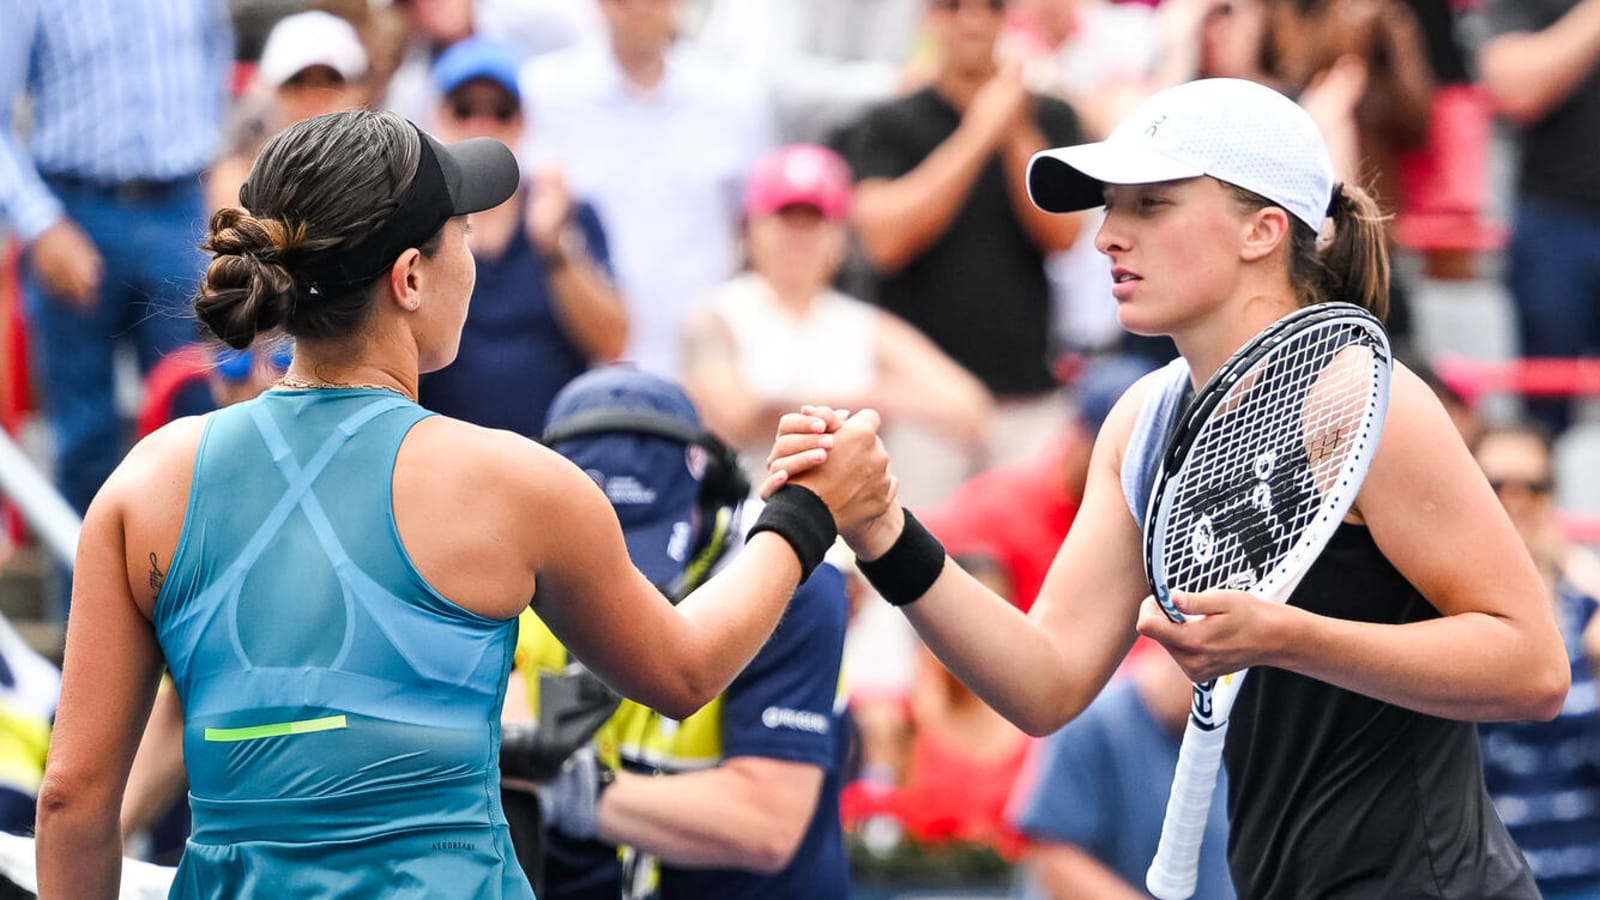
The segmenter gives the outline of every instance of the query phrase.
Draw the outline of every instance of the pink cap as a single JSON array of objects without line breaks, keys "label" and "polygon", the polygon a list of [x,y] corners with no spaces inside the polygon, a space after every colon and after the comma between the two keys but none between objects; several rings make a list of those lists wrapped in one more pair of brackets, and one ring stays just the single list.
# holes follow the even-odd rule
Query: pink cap
[{"label": "pink cap", "polygon": [[822,146],[807,144],[794,144],[779,149],[757,161],[748,182],[745,197],[745,211],[752,216],[770,215],[789,205],[807,205],[817,207],[828,220],[841,221],[848,212],[852,191],[852,180],[848,165],[838,154]]}]

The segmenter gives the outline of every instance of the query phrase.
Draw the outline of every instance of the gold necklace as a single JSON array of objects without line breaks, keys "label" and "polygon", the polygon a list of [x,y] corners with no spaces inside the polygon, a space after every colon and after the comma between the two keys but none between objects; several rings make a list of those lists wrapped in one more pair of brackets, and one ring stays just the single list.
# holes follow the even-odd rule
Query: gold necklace
[{"label": "gold necklace", "polygon": [[373,383],[354,383],[315,381],[306,380],[284,375],[277,380],[277,385],[285,388],[299,390],[322,390],[361,389],[382,390],[396,393],[409,398],[408,394],[399,388],[393,386]]}]

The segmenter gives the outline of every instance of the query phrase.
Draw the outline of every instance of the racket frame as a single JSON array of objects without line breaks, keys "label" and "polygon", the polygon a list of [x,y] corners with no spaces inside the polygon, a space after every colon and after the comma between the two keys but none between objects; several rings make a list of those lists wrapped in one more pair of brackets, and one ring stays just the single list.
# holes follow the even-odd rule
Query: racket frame
[{"label": "racket frame", "polygon": [[[1361,484],[1375,454],[1387,412],[1392,353],[1382,324],[1366,310],[1349,303],[1327,302],[1299,309],[1268,326],[1227,359],[1203,386],[1185,410],[1164,453],[1149,501],[1144,532],[1144,562],[1152,593],[1165,614],[1177,624],[1187,620],[1172,601],[1170,590],[1158,575],[1157,536],[1163,533],[1171,511],[1163,501],[1171,481],[1178,476],[1206,421],[1238,381],[1270,353],[1308,328],[1341,319],[1353,319],[1376,337],[1371,348],[1378,371],[1378,385],[1372,411],[1368,414],[1370,451],[1356,454],[1356,465],[1340,477]],[[1229,716],[1248,670],[1242,670],[1194,686],[1191,707],[1157,852],[1146,875],[1146,887],[1161,900],[1180,900],[1192,896],[1197,880],[1199,850],[1220,767]],[[1342,521],[1358,491],[1352,491],[1339,502],[1320,511],[1311,540],[1301,539],[1289,555],[1246,592],[1266,601],[1286,602]]]}]

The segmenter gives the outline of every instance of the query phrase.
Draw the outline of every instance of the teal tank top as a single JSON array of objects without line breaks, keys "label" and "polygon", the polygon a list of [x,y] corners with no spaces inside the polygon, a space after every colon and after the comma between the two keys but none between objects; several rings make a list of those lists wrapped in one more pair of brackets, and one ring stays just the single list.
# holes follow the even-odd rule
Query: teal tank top
[{"label": "teal tank top", "polygon": [[211,414],[201,437],[182,534],[154,609],[154,627],[185,711],[184,749],[194,824],[172,896],[533,897],[514,857],[499,798],[499,716],[516,640],[516,621],[482,617],[442,597],[418,573],[402,545],[392,511],[392,475],[398,448],[411,427],[430,413],[404,397],[378,389],[275,391]]}]

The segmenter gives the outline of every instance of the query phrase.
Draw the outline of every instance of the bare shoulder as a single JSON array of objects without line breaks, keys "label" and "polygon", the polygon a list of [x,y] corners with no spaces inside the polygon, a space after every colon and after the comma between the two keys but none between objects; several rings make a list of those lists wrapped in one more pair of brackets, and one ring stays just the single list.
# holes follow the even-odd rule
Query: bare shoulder
[{"label": "bare shoulder", "polygon": [[[1396,364],[1380,443],[1356,503],[1354,513],[1371,524],[1373,515],[1387,508],[1402,516],[1418,508],[1447,508],[1470,482],[1482,480],[1481,473],[1442,403],[1423,380],[1404,365]],[[1481,493],[1493,500],[1484,484]]]},{"label": "bare shoulder", "polygon": [[488,428],[436,414],[418,422],[403,448],[401,462],[410,462],[420,468],[414,473],[428,479],[465,481],[476,491],[487,491],[505,500],[529,500],[545,495],[576,478],[587,480],[577,468],[555,452],[533,440],[510,431]]},{"label": "bare shoulder", "polygon": [[1443,405],[1430,387],[1411,369],[1398,362],[1394,365],[1388,406],[1378,460],[1382,460],[1386,450],[1392,456],[1420,453],[1426,456],[1452,445],[1464,450],[1464,443]]},{"label": "bare shoulder", "polygon": [[136,443],[124,458],[102,488],[101,494],[109,500],[141,499],[146,502],[156,499],[166,499],[164,495],[176,493],[180,507],[186,499],[196,456],[209,415],[179,418],[161,427]]}]

